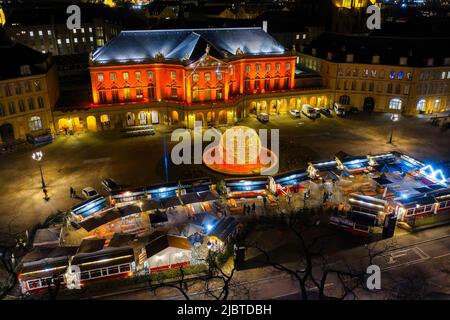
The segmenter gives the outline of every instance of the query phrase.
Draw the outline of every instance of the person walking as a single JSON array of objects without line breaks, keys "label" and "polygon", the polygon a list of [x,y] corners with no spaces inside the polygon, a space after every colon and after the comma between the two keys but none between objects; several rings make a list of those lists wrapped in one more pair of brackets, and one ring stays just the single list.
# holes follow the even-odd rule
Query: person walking
[{"label": "person walking", "polygon": [[73,198],[74,198],[75,192],[74,188],[72,187],[70,187],[70,197]]},{"label": "person walking", "polygon": [[255,212],[256,210],[256,206],[254,202],[252,205],[252,211]]}]

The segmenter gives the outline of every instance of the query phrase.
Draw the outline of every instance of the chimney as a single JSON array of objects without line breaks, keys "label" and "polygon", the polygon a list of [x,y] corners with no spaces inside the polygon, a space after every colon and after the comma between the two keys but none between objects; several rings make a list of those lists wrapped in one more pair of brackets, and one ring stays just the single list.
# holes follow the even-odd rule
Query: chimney
[{"label": "chimney", "polygon": [[380,62],[380,56],[378,55],[373,55],[372,58],[372,64],[379,64]]},{"label": "chimney", "polygon": [[267,33],[268,31],[268,21],[266,20],[264,20],[262,24],[262,27],[263,31]]}]

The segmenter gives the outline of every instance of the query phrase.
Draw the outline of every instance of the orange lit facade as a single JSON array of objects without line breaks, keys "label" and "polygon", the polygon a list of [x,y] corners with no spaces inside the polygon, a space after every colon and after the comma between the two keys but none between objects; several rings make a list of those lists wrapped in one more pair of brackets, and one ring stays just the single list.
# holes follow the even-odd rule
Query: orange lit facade
[{"label": "orange lit facade", "polygon": [[237,96],[247,94],[259,94],[294,89],[296,56],[288,56],[241,58],[229,61],[222,61],[207,55],[202,61],[188,65],[169,63],[152,63],[100,66],[95,65],[90,68],[94,106],[111,105],[123,103],[146,103],[166,101],[180,102],[190,105],[198,103],[227,102]]}]

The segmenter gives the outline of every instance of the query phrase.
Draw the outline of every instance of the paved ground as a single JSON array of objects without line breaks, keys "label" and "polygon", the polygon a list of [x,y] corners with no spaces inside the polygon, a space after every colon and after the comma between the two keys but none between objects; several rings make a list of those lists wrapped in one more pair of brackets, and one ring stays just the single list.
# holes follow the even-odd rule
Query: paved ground
[{"label": "paved ground", "polygon": [[[15,232],[23,230],[44,219],[49,214],[59,210],[65,210],[77,201],[69,198],[69,186],[73,186],[79,192],[84,186],[91,186],[101,191],[100,181],[107,177],[111,177],[122,183],[135,186],[162,182],[166,179],[163,160],[164,148],[164,140],[168,142],[169,155],[172,145],[169,135],[162,134],[163,129],[159,128],[157,135],[148,137],[125,138],[118,132],[113,131],[64,137],[58,137],[53,144],[40,148],[44,153],[43,167],[45,179],[51,200],[46,203],[42,198],[38,165],[31,158],[32,149],[19,151],[10,154],[0,155],[0,175],[2,179],[0,186],[0,232]],[[353,116],[345,119],[324,117],[314,121],[305,118],[293,119],[288,116],[272,116],[268,125],[259,123],[255,118],[247,118],[240,123],[256,128],[280,128],[280,162],[282,171],[304,166],[309,160],[329,159],[335,153],[341,150],[354,155],[383,152],[395,149],[412,155],[426,161],[450,160],[449,144],[450,140],[450,132],[444,132],[430,124],[428,120],[413,118],[403,118],[397,123],[394,133],[394,145],[387,144],[391,125],[388,114]],[[217,176],[201,165],[191,165],[177,166],[171,165],[169,160],[168,180],[172,180],[210,175]]]}]

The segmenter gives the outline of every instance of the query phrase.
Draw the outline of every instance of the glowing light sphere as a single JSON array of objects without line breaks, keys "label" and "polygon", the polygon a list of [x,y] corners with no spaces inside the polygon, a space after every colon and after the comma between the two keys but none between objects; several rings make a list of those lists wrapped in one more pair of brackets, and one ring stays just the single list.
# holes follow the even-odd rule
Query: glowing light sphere
[{"label": "glowing light sphere", "polygon": [[220,143],[220,150],[222,158],[226,164],[256,164],[260,155],[261,147],[260,139],[256,131],[251,128],[243,126],[237,126],[226,130],[222,136]]}]

